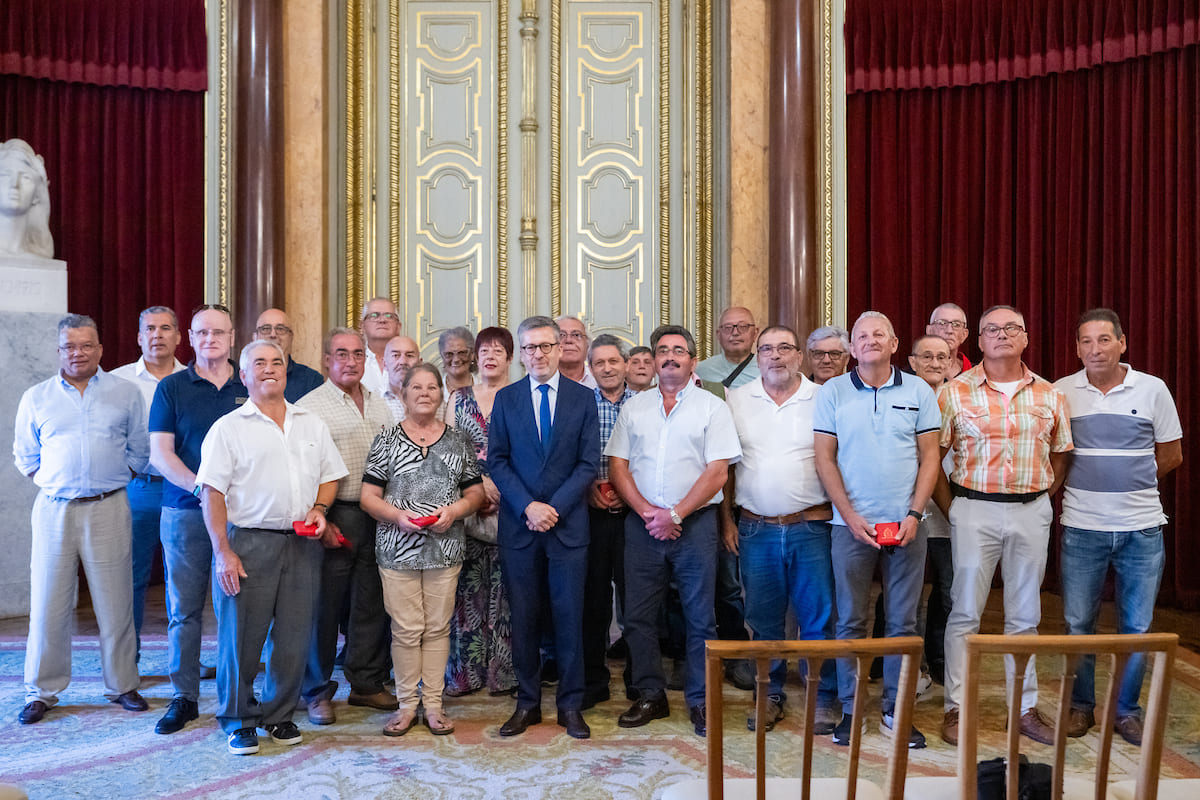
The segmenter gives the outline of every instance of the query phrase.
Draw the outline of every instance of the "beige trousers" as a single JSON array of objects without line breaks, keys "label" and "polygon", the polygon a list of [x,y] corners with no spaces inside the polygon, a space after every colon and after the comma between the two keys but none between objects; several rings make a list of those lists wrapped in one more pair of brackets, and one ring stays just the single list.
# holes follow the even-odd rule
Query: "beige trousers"
[{"label": "beige trousers", "polygon": [[391,618],[391,647],[397,697],[401,710],[414,709],[422,699],[426,712],[441,712],[446,667],[449,651],[449,630],[461,564],[445,568],[418,570],[396,570],[380,568],[385,608]]}]

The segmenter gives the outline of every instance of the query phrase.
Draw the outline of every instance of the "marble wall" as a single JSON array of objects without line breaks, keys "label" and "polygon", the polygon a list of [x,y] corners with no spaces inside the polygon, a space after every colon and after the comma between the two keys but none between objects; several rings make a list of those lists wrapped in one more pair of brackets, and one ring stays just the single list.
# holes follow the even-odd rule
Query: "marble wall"
[{"label": "marble wall", "polygon": [[52,375],[57,370],[56,327],[62,312],[6,312],[0,313],[0,373],[5,377],[0,383],[0,444],[7,455],[0,460],[0,518],[6,522],[0,528],[0,550],[5,568],[0,571],[0,617],[23,616],[29,613],[31,533],[30,515],[37,488],[32,480],[17,472],[11,456],[16,411],[21,397],[26,389]]}]

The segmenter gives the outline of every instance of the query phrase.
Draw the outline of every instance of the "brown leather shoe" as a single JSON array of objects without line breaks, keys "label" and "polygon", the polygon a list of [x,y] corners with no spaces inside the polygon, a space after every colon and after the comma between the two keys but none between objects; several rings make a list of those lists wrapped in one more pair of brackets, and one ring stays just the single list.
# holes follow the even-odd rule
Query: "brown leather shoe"
[{"label": "brown leather shoe", "polygon": [[958,735],[959,727],[959,710],[956,708],[945,711],[941,734],[943,740],[950,745],[957,746],[959,737]]},{"label": "brown leather shoe", "polygon": [[1021,714],[1019,727],[1020,733],[1038,742],[1045,744],[1054,744],[1054,727],[1042,716],[1037,708],[1032,708]]},{"label": "brown leather shoe", "polygon": [[307,701],[307,714],[310,722],[317,725],[326,725],[333,724],[336,720],[336,715],[330,699],[326,695],[321,695],[313,699]]},{"label": "brown leather shoe", "polygon": [[34,700],[25,705],[18,715],[18,719],[19,723],[25,725],[37,723],[42,720],[49,708],[47,704],[40,700]]},{"label": "brown leather shoe", "polygon": [[1067,736],[1073,738],[1078,738],[1084,736],[1095,724],[1094,712],[1072,708],[1069,714]]},{"label": "brown leather shoe", "polygon": [[1142,745],[1143,731],[1143,722],[1138,716],[1134,715],[1116,717],[1115,725],[1115,729],[1122,737],[1128,743],[1138,746]]},{"label": "brown leather shoe", "polygon": [[347,699],[348,705],[371,707],[379,710],[394,711],[398,709],[399,705],[395,696],[382,690],[368,694],[362,694],[352,690]]},{"label": "brown leather shoe", "polygon": [[148,710],[148,704],[142,696],[135,690],[121,694],[111,700],[112,703],[119,704],[123,709],[134,712],[142,712]]}]

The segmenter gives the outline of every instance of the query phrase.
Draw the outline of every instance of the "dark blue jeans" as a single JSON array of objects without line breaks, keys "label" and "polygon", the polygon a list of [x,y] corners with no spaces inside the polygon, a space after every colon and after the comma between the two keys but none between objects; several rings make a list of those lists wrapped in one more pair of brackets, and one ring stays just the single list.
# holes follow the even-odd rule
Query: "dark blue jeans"
[{"label": "dark blue jeans", "polygon": [[[1165,555],[1161,528],[1116,532],[1083,530],[1064,526],[1062,545],[1062,594],[1068,634],[1093,634],[1095,630],[1104,582],[1110,563],[1114,569],[1116,581],[1117,632],[1123,635],[1149,632],[1164,565]],[[1118,716],[1131,716],[1140,713],[1139,699],[1145,668],[1145,654],[1131,655],[1121,682],[1117,712]],[[1072,707],[1087,711],[1093,710],[1095,705],[1095,655],[1087,655],[1082,658],[1077,669],[1072,695]]]},{"label": "dark blue jeans", "polygon": [[[834,639],[834,581],[831,557],[831,526],[829,522],[814,521],[783,525],[744,518],[739,523],[739,555],[742,581],[745,591],[746,620],[756,640],[781,640],[786,639],[785,620],[789,601],[794,609],[801,640]],[[833,705],[838,697],[835,661],[823,662],[820,672],[819,696],[823,705]],[[787,661],[781,659],[771,662],[769,694],[782,698],[787,671]]]},{"label": "dark blue jeans", "polygon": [[626,624],[625,636],[633,662],[633,684],[643,698],[662,696],[666,689],[658,637],[659,613],[672,575],[678,584],[686,630],[685,699],[689,708],[703,705],[705,700],[705,641],[717,638],[714,605],[718,550],[717,515],[715,506],[708,506],[684,518],[682,535],[675,540],[661,541],[650,537],[642,519],[635,513],[627,514],[625,533]]},{"label": "dark blue jeans", "polygon": [[139,475],[131,480],[127,487],[132,520],[132,549],[133,613],[135,628],[138,639],[138,651],[140,656],[140,637],[144,616],[144,599],[151,572],[156,549],[160,541],[160,522],[163,488],[162,476]]}]

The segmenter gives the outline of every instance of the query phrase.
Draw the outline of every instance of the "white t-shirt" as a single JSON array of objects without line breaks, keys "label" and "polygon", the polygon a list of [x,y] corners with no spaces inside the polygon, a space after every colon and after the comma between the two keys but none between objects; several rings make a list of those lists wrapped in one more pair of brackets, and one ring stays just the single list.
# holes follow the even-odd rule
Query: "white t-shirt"
[{"label": "white t-shirt", "polygon": [[1074,450],[1064,486],[1062,524],[1079,529],[1102,531],[1132,531],[1156,527],[1166,523],[1158,491],[1155,445],[1181,439],[1182,431],[1177,409],[1162,379],[1128,368],[1123,382],[1104,394],[1088,382],[1085,369],[1061,379],[1054,385],[1065,397],[1070,415]]}]

